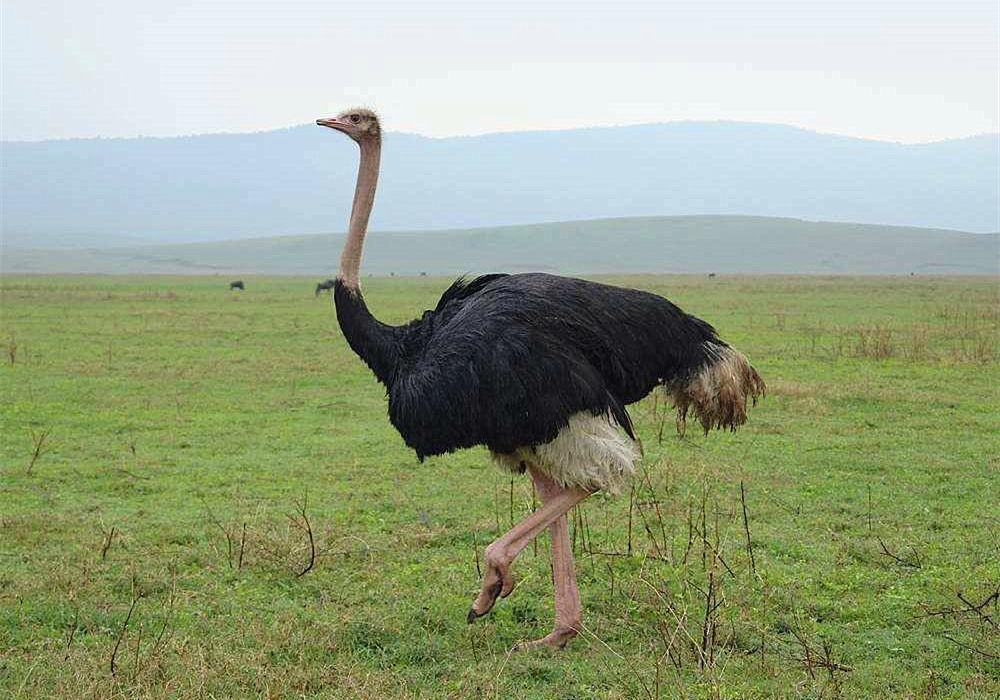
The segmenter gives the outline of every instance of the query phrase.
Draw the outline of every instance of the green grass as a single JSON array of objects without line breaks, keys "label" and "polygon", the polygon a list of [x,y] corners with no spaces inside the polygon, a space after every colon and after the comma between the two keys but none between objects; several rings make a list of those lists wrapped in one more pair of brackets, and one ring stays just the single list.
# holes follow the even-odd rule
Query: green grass
[{"label": "green grass", "polygon": [[[5,277],[2,282],[0,412],[0,695],[17,697],[642,698],[706,697],[991,698],[1000,693],[996,599],[978,614],[962,609],[986,599],[1000,584],[998,307],[997,278],[635,277],[614,280],[660,292],[716,325],[724,337],[748,354],[769,383],[769,393],[740,433],[676,437],[668,410],[649,398],[631,409],[646,452],[634,495],[589,498],[571,517],[586,629],[564,652],[508,653],[514,642],[546,633],[553,612],[544,535],[514,563],[519,586],[491,615],[468,627],[464,616],[478,587],[476,553],[533,504],[528,479],[508,480],[479,448],[418,463],[385,419],[385,395],[339,334],[328,299],[313,299],[311,278],[247,278],[246,293],[230,293],[218,277]],[[448,279],[367,279],[368,303],[382,319],[398,323],[433,305]],[[747,550],[739,483],[744,485],[754,565]],[[306,518],[319,553],[312,570],[300,575],[310,559]]]}]

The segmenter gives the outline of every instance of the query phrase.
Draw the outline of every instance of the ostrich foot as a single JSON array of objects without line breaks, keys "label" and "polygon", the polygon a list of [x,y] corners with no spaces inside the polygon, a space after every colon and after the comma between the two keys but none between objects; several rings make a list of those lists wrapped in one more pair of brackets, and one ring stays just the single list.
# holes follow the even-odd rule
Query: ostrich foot
[{"label": "ostrich foot", "polygon": [[578,633],[577,629],[570,627],[557,626],[547,635],[539,639],[529,641],[521,642],[515,645],[514,651],[519,651],[546,646],[552,649],[559,650],[563,649],[569,641],[575,637]]},{"label": "ostrich foot", "polygon": [[510,571],[510,565],[513,557],[504,557],[496,554],[494,548],[495,544],[487,548],[485,555],[487,570],[483,578],[480,592],[469,611],[467,617],[467,621],[470,625],[479,617],[486,615],[492,608],[498,599],[507,597],[514,588],[514,579]]}]

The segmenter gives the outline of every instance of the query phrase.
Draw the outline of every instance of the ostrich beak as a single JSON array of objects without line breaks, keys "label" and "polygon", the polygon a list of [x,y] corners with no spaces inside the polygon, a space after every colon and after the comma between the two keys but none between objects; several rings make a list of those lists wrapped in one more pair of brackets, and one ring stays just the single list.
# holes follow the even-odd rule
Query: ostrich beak
[{"label": "ostrich beak", "polygon": [[332,118],[322,118],[316,120],[316,124],[322,126],[339,130],[344,131],[346,125],[340,122],[334,117]]}]

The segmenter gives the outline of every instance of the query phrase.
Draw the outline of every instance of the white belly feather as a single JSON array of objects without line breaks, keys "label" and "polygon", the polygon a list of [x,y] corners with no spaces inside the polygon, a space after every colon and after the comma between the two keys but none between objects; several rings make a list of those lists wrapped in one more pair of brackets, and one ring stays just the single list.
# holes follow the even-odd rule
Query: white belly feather
[{"label": "white belly feather", "polygon": [[493,457],[499,466],[513,472],[522,472],[522,463],[530,463],[564,486],[603,490],[613,494],[619,493],[624,483],[634,474],[635,464],[641,456],[641,449],[637,443],[628,438],[610,415],[594,416],[587,412],[579,412],[570,417],[567,426],[560,431],[552,441],[531,447],[520,448],[510,453],[493,453]]}]

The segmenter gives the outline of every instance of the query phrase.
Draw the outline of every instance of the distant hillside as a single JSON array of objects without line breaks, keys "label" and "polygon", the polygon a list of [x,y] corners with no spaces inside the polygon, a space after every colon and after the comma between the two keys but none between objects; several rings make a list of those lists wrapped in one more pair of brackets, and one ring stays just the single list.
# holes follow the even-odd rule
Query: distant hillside
[{"label": "distant hillside", "polygon": [[[372,232],[367,239],[363,273],[380,275],[457,274],[468,272],[542,270],[573,273],[634,272],[889,274],[998,274],[1000,235],[939,230],[737,216],[693,216],[608,219],[506,227],[417,232]],[[0,261],[2,272],[102,273],[271,274],[307,274],[320,278],[332,275],[343,239],[342,235],[315,235],[201,243],[66,250],[3,249]]]},{"label": "distant hillside", "polygon": [[[1000,136],[992,135],[920,145],[905,145],[820,134],[780,125],[694,122],[561,131],[523,132],[439,139],[396,133],[386,134],[381,183],[372,224],[377,229],[437,229],[625,216],[739,214],[931,227],[987,232],[1000,231]],[[122,237],[150,242],[217,240],[342,230],[346,226],[357,160],[356,147],[343,137],[312,125],[262,133],[164,138],[69,140],[2,144],[2,234],[8,245],[43,247],[120,245]]]}]

